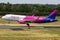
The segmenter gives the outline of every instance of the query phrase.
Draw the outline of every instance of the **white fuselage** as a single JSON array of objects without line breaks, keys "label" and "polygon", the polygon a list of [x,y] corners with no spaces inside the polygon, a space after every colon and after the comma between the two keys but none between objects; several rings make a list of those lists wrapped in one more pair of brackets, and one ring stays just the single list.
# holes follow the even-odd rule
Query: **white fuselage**
[{"label": "white fuselage", "polygon": [[1,18],[8,20],[16,20],[14,21],[18,20],[22,20],[27,16],[21,15],[17,15],[9,14],[4,16]]}]

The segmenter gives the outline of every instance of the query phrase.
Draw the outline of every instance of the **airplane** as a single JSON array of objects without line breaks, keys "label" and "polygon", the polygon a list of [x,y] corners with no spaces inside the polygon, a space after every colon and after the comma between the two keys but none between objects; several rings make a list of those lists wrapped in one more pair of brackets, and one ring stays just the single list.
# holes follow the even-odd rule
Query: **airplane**
[{"label": "airplane", "polygon": [[2,16],[2,19],[9,20],[13,21],[11,20],[16,21],[17,21],[21,24],[26,24],[26,22],[27,22],[31,23],[29,22],[35,23],[39,23],[52,22],[57,21],[56,16],[58,12],[58,10],[56,8],[50,15],[46,17],[34,16],[35,15],[29,16],[21,15],[9,14],[8,14],[4,16]]}]

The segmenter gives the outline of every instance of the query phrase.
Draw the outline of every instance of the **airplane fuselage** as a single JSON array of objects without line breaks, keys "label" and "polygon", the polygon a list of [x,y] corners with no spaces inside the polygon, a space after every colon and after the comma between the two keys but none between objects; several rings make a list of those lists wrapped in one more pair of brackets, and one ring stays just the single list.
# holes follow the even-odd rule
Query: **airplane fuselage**
[{"label": "airplane fuselage", "polygon": [[59,10],[54,10],[49,16],[45,17],[35,16],[33,15],[31,16],[19,15],[8,14],[2,17],[3,19],[10,20],[18,21],[19,23],[24,24],[27,22],[33,22],[37,23],[44,22],[49,22],[56,21],[56,15],[58,11]]}]

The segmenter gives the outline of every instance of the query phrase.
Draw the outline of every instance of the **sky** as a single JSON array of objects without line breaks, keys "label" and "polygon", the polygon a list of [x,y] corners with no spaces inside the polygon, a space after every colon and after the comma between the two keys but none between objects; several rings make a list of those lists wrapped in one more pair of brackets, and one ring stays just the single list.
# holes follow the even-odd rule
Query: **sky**
[{"label": "sky", "polygon": [[7,3],[8,2],[12,4],[60,4],[60,0],[0,0],[0,3]]}]

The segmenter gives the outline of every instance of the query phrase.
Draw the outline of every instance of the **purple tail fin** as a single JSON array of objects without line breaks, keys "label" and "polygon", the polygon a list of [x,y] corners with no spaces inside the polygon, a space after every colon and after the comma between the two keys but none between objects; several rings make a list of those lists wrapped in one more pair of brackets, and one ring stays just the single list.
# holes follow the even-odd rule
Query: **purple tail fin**
[{"label": "purple tail fin", "polygon": [[58,12],[58,10],[54,10],[48,17],[48,18],[55,19],[56,16]]}]

